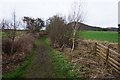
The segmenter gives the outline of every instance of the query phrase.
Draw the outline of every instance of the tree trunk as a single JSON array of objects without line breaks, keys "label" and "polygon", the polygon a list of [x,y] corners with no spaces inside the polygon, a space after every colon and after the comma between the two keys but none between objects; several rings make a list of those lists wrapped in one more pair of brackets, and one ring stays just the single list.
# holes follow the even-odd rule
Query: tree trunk
[{"label": "tree trunk", "polygon": [[75,30],[74,28],[73,34],[72,45],[71,54],[74,50],[75,46],[75,41],[76,29],[76,23],[75,26]]},{"label": "tree trunk", "polygon": [[15,35],[16,37],[15,33],[16,35],[16,29],[14,29],[12,33],[13,33],[12,36],[12,40],[11,51],[12,55],[13,54],[14,46]]},{"label": "tree trunk", "polygon": [[13,54],[14,44],[14,40],[12,38],[11,50],[11,54]]},{"label": "tree trunk", "polygon": [[74,37],[72,41],[72,45],[71,54],[73,51],[75,46],[74,42],[75,44],[75,39]]}]

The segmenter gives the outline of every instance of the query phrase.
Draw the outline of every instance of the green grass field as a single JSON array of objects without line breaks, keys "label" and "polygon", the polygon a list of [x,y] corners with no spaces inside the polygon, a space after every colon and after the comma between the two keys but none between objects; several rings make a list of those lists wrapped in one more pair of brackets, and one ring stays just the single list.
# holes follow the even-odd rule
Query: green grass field
[{"label": "green grass field", "polygon": [[114,42],[118,42],[118,33],[117,32],[107,31],[81,31],[83,32],[79,32],[78,34],[80,38],[88,39],[95,40],[103,41]]},{"label": "green grass field", "polygon": [[[5,38],[7,37],[7,33],[3,32],[0,32],[0,37]],[[24,31],[17,31],[16,34],[16,36],[19,36],[25,33]]]}]

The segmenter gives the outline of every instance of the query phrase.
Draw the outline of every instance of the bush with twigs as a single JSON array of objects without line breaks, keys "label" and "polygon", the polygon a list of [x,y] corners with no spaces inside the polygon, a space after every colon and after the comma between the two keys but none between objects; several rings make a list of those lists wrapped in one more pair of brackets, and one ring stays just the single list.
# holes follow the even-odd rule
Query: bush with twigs
[{"label": "bush with twigs", "polygon": [[57,16],[54,16],[48,19],[47,26],[47,33],[51,41],[53,47],[57,47],[62,48],[65,46],[71,47],[72,45],[72,38],[71,40],[72,32],[72,28],[70,27],[66,24],[64,19],[63,18],[56,15]]}]

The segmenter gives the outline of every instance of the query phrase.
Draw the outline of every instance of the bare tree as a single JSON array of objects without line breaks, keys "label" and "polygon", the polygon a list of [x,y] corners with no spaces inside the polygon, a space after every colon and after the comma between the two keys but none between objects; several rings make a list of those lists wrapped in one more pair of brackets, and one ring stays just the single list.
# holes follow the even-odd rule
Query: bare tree
[{"label": "bare tree", "polygon": [[11,53],[13,53],[14,41],[15,39],[17,26],[16,21],[16,14],[14,10],[12,17],[13,15],[13,24],[10,25],[13,26],[11,40],[12,38],[12,42]]},{"label": "bare tree", "polygon": [[10,39],[11,39],[11,49],[10,53],[13,53],[14,43],[14,42],[16,35],[17,29],[20,23],[20,21],[19,23],[16,19],[16,14],[15,10],[12,14],[12,20],[8,21],[10,20],[3,19],[2,24],[2,31],[6,33],[6,37]]},{"label": "bare tree", "polygon": [[4,18],[0,23],[0,29],[3,30],[4,26]]},{"label": "bare tree", "polygon": [[68,19],[69,23],[72,23],[72,26],[71,24],[73,31],[72,42],[72,46],[71,53],[72,53],[75,47],[75,39],[76,33],[78,29],[80,26],[78,25],[79,21],[81,24],[84,20],[84,15],[83,2],[80,0],[80,2],[76,3],[78,2],[74,2],[74,3],[71,9],[71,14],[69,14]]}]

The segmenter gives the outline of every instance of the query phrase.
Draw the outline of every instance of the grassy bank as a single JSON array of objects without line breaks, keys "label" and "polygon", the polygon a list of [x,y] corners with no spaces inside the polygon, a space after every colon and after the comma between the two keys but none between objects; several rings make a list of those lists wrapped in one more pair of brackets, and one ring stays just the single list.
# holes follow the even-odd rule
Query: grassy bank
[{"label": "grassy bank", "polygon": [[50,42],[49,44],[48,38],[43,38],[42,41],[46,47],[48,51],[50,58],[51,56],[53,66],[54,66],[56,73],[58,76],[56,77],[58,77],[62,78],[60,77],[65,78],[79,78],[79,76],[76,70],[76,65],[70,64],[66,59],[63,54],[63,53],[60,52],[50,47]]},{"label": "grassy bank", "polygon": [[20,78],[24,73],[28,67],[31,63],[33,58],[34,58],[36,50],[39,46],[40,44],[39,40],[36,40],[35,43],[35,47],[30,51],[29,56],[28,54],[25,60],[22,64],[19,64],[15,70],[13,70],[10,72],[4,75],[3,76],[3,80],[7,80],[10,79],[8,80],[12,79],[13,80],[13,78],[16,79],[16,78]]},{"label": "grassy bank", "polygon": [[87,39],[95,40],[104,41],[114,42],[118,42],[118,33],[117,32],[107,31],[81,31],[83,32],[78,32],[79,36],[79,37]]}]

